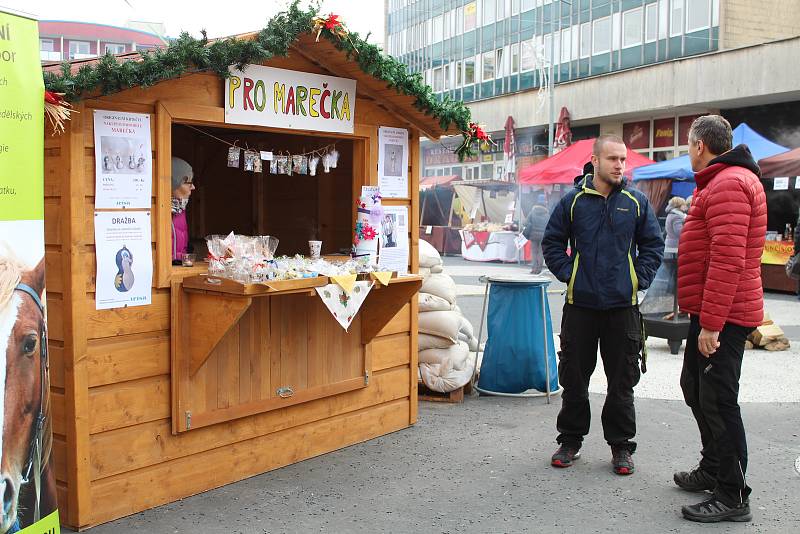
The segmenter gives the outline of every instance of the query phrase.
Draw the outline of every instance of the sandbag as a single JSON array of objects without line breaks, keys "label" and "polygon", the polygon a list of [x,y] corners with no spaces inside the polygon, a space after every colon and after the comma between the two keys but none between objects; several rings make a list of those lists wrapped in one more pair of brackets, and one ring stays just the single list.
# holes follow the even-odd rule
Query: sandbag
[{"label": "sandbag", "polygon": [[460,323],[459,332],[466,334],[468,338],[474,336],[474,330],[471,322],[462,315],[461,314],[461,319]]},{"label": "sandbag", "polygon": [[455,343],[449,339],[423,333],[418,333],[418,350],[421,352],[430,349],[444,349],[451,346]]},{"label": "sandbag", "polygon": [[443,273],[444,269],[442,265],[437,265],[430,267],[430,273],[436,274]]},{"label": "sandbag", "polygon": [[448,360],[452,368],[456,370],[462,370],[467,361],[469,350],[467,344],[463,342],[459,342],[446,348],[434,348],[420,351],[419,356],[419,362],[429,364],[442,364]]},{"label": "sandbag", "polygon": [[418,329],[419,333],[424,333],[448,339],[455,343],[458,341],[458,335],[460,323],[460,316],[452,311],[432,311],[419,314],[418,323]]},{"label": "sandbag", "polygon": [[431,268],[423,267],[418,268],[419,273],[417,273],[423,277],[423,279],[428,277],[432,273]]},{"label": "sandbag", "polygon": [[419,374],[425,386],[434,391],[446,393],[457,389],[467,384],[472,377],[475,354],[470,352],[461,370],[455,369],[449,360],[441,364],[433,364],[419,363]]},{"label": "sandbag", "polygon": [[420,313],[432,311],[452,311],[453,305],[448,301],[438,296],[426,293],[418,293],[418,302],[419,306],[418,308]]},{"label": "sandbag", "polygon": [[451,277],[445,274],[430,274],[423,282],[420,292],[434,295],[442,298],[453,304],[455,303],[457,290],[455,283]]},{"label": "sandbag", "polygon": [[442,264],[442,260],[438,251],[428,242],[421,239],[419,241],[419,266],[428,268]]},{"label": "sandbag", "polygon": [[470,351],[475,353],[478,349],[478,340],[477,338],[473,336],[468,341],[468,346]]}]

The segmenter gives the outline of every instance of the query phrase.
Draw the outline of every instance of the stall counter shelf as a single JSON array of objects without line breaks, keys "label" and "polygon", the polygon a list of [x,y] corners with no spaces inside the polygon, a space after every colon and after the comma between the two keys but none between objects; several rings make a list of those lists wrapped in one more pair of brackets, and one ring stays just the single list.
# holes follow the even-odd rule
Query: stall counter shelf
[{"label": "stall counter shelf", "polygon": [[[347,332],[341,327],[317,296],[315,290],[332,282],[327,276],[252,284],[201,274],[189,276],[172,284],[172,427],[175,434],[366,387],[371,369],[371,342],[421,287],[422,278],[417,275],[394,277],[384,287],[377,280]],[[229,377],[251,374],[251,386],[247,396],[231,389]],[[372,275],[359,275],[367,280]]]}]

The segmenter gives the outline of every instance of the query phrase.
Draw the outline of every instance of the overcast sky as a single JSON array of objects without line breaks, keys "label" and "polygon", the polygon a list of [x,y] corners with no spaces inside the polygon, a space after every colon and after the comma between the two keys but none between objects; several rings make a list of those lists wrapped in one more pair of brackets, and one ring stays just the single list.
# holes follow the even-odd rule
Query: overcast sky
[{"label": "overcast sky", "polygon": [[[85,1],[27,0],[0,0],[0,6],[28,13],[42,20],[59,20],[91,22],[122,26],[129,20],[135,20],[164,23],[168,37],[176,37],[184,30],[195,36],[199,36],[202,29],[207,30],[209,37],[220,37],[262,29],[269,18],[289,5],[289,0],[266,0],[247,2],[224,1],[218,2],[208,2],[180,0],[89,0]],[[371,31],[370,42],[382,45],[384,23],[383,0],[322,0],[322,13],[326,14],[332,12],[339,15],[348,28],[359,33],[362,37]],[[301,5],[308,5],[308,0],[301,0]]]}]

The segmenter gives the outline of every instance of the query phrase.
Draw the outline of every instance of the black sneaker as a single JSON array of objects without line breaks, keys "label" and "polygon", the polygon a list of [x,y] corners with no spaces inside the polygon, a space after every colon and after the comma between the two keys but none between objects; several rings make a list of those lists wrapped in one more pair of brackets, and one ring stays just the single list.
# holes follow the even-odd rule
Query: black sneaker
[{"label": "black sneaker", "polygon": [[630,450],[624,447],[612,447],[612,463],[614,472],[619,475],[629,475],[634,473],[634,464]]},{"label": "black sneaker", "polygon": [[713,491],[716,485],[716,479],[702,468],[698,467],[689,472],[676,472],[673,476],[674,481],[681,489],[694,492],[707,491]]},{"label": "black sneaker", "polygon": [[695,505],[682,506],[682,511],[684,518],[691,521],[707,523],[712,523],[724,521],[741,522],[748,522],[752,520],[752,516],[748,502],[732,506],[727,505],[713,497]]},{"label": "black sneaker", "polygon": [[551,459],[551,466],[562,468],[570,467],[573,463],[573,461],[580,458],[580,453],[578,449],[573,446],[565,445],[561,445]]}]

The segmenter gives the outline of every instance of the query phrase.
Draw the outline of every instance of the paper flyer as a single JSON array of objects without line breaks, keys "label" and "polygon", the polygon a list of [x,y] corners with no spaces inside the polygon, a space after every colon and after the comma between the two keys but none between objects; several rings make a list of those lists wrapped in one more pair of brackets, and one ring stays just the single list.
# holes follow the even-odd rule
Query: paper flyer
[{"label": "paper flyer", "polygon": [[408,273],[409,247],[409,215],[407,206],[384,206],[380,235],[381,247],[379,257],[379,267],[386,270],[396,271],[400,274]]},{"label": "paper flyer", "polygon": [[378,163],[379,185],[381,193],[384,198],[409,198],[408,164],[409,156],[408,130],[399,128],[379,127],[379,159]]},{"label": "paper flyer", "polygon": [[96,273],[96,309],[107,309],[151,304],[152,296],[151,290],[153,269],[151,241],[151,223],[149,211],[95,212],[95,238],[97,266]]},{"label": "paper flyer", "polygon": [[96,186],[95,209],[113,208],[150,209],[151,203],[153,175],[152,168],[151,125],[150,116],[146,114],[94,110],[94,135],[96,170]]}]

